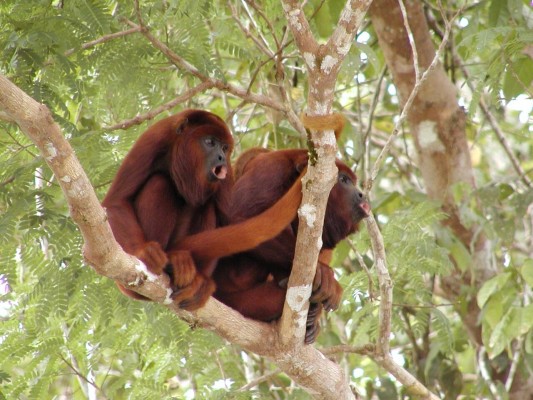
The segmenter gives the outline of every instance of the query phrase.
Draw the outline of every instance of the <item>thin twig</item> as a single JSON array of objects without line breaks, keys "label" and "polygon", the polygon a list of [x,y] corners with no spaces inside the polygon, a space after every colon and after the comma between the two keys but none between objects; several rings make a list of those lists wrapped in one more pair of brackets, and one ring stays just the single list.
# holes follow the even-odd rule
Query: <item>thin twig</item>
[{"label": "thin twig", "polygon": [[77,370],[69,361],[60,354],[59,356],[64,363],[69,367],[78,378],[84,381],[96,389],[104,399],[107,398],[104,393],[102,389],[93,382],[85,377],[82,373]]},{"label": "thin twig", "polygon": [[480,371],[480,373],[489,389],[490,392],[495,400],[503,400],[499,393],[498,387],[492,379],[491,373],[489,371],[489,366],[487,365],[486,354],[485,346],[481,346],[478,352],[478,364]]},{"label": "thin twig", "polygon": [[154,118],[158,115],[190,99],[199,93],[206,91],[214,86],[211,82],[203,82],[191,89],[170,101],[162,105],[157,107],[145,114],[136,116],[136,117],[123,121],[111,126],[102,128],[107,131],[112,131],[120,129],[126,129],[132,126],[137,125]]},{"label": "thin twig", "polygon": [[281,49],[281,45],[277,38],[275,34],[276,30],[272,24],[270,20],[265,14],[264,12],[254,1],[250,0],[244,0],[244,2],[250,5],[265,22],[270,32],[278,50]]},{"label": "thin twig", "polygon": [[[271,55],[275,54],[274,53],[270,48],[269,44],[267,40],[263,35],[260,29],[259,25],[255,20],[249,8],[248,7],[247,2],[243,0],[241,0],[241,4],[242,3],[248,17],[250,21],[254,27],[263,45],[267,52]],[[272,32],[274,32],[273,29]]]},{"label": "thin twig", "polygon": [[[507,392],[510,392],[519,366],[522,352],[522,348],[524,341],[524,336],[517,339],[513,344],[513,355],[507,378],[505,382],[505,388]],[[531,289],[527,283],[523,284],[522,302],[522,306],[527,307],[530,303]]]},{"label": "thin twig", "polygon": [[376,298],[375,293],[374,285],[371,273],[366,265],[362,256],[359,252],[356,251],[355,246],[351,245],[352,249],[355,253],[360,266],[365,272],[367,276],[368,282],[368,290],[370,299],[372,300]]},{"label": "thin twig", "polygon": [[[376,87],[376,90],[372,99],[372,100],[368,117],[367,129],[363,137],[364,146],[365,152],[363,157],[364,161],[364,168],[365,178],[370,176],[370,145],[369,140],[373,125],[373,120],[382,92],[382,84],[388,68],[385,66],[380,74]],[[368,191],[365,186],[365,193],[368,197]]]},{"label": "thin twig", "polygon": [[479,103],[482,110],[493,130],[497,138],[510,160],[513,167],[519,176],[527,187],[531,188],[533,184],[530,178],[526,174],[512,150],[499,124],[494,116],[487,106],[481,97]]},{"label": "thin twig", "polygon": [[321,353],[327,356],[330,355],[340,353],[350,353],[364,355],[369,356],[373,356],[376,347],[372,344],[366,344],[361,346],[341,345],[332,346],[327,348],[320,349]]},{"label": "thin twig", "polygon": [[236,391],[238,392],[246,392],[258,385],[283,372],[278,368],[273,371],[269,371],[269,372],[249,382],[245,385],[241,387]]},{"label": "thin twig", "polygon": [[[88,42],[81,45],[81,49],[84,50],[88,49],[102,43],[118,38],[133,34],[134,33],[140,32],[140,27],[132,28],[124,31],[116,32],[111,34],[105,35],[97,39]],[[64,55],[67,57],[73,54],[78,49],[74,48],[65,51]]]},{"label": "thin twig", "polygon": [[398,0],[399,5],[403,18],[404,25],[408,38],[413,55],[413,64],[415,71],[415,81],[420,81],[420,71],[418,55],[417,49],[413,33],[409,24],[408,16],[403,0]]},{"label": "thin twig", "polygon": [[[258,49],[266,55],[273,59],[274,53],[268,46],[268,44],[264,38],[259,34],[260,39],[251,33],[251,31],[245,26],[244,26],[239,17],[239,14],[236,9],[232,1],[228,1],[227,4],[230,10],[232,17],[246,37],[252,40]],[[251,20],[253,25],[258,29],[247,7],[245,7],[250,20]]]}]

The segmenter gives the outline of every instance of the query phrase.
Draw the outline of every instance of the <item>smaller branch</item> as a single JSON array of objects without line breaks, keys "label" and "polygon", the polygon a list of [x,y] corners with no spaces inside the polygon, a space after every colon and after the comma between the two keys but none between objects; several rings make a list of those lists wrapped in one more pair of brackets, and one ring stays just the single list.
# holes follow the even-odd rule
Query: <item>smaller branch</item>
[{"label": "smaller branch", "polygon": [[365,221],[370,237],[375,261],[375,265],[379,284],[380,295],[379,316],[379,329],[375,352],[372,357],[374,361],[385,369],[403,384],[408,392],[426,399],[438,400],[438,397],[432,393],[420,382],[406,370],[395,362],[390,353],[390,344],[393,291],[392,292],[393,285],[387,267],[386,256],[383,238],[372,213]]},{"label": "smaller branch", "polygon": [[[298,230],[296,248],[284,308],[280,322],[280,335],[282,344],[288,348],[298,348],[305,334],[305,318],[309,305],[308,300],[311,293],[312,281],[315,274],[318,252],[322,245],[322,231],[328,195],[335,182],[337,171],[335,164],[336,143],[332,127],[318,130],[311,129],[310,140],[318,157],[316,163],[310,163],[304,180],[307,189],[304,193],[299,213],[300,223]],[[307,114],[311,116],[324,116],[331,113],[336,80],[340,66],[349,50],[357,29],[364,16],[371,0],[358,1],[350,0],[344,8],[339,21],[340,26],[329,41],[331,48],[318,44],[311,30],[303,9],[304,4],[294,0],[282,0],[282,6],[295,41],[309,73],[309,87],[307,107]],[[291,113],[287,112],[289,117],[295,119]]]},{"label": "smaller branch", "polygon": [[[97,386],[94,382],[88,379],[81,373],[79,371],[76,367],[67,360],[64,356],[60,354],[59,356],[63,362],[67,365],[80,380],[84,381],[88,384],[95,388],[100,394],[100,396],[105,396],[101,388]],[[104,399],[108,397],[103,397]]]},{"label": "smaller branch", "polygon": [[[239,17],[239,15],[234,5],[231,1],[228,1],[227,4],[230,10],[232,17],[246,37],[252,40],[258,49],[272,59],[274,57],[274,53],[268,46],[268,44],[264,38],[260,35],[261,40],[251,33],[249,29],[243,25]],[[247,7],[245,7],[249,18],[257,29],[258,29]]]},{"label": "smaller branch", "polygon": [[320,349],[320,352],[326,356],[339,353],[350,353],[368,356],[373,356],[375,352],[376,348],[373,344],[366,344],[361,346],[339,345],[328,347],[329,348]]},{"label": "smaller branch", "polygon": [[499,393],[497,385],[494,382],[489,371],[489,366],[487,365],[486,354],[485,346],[481,346],[478,351],[478,365],[480,370],[481,376],[482,376],[492,395],[495,400],[503,400]]},{"label": "smaller branch", "polygon": [[[40,156],[29,149],[33,146],[29,145],[25,145],[18,140],[11,132],[7,131],[6,133],[18,147],[16,151],[17,154],[23,151],[28,153],[32,158],[37,158]],[[16,121],[11,121],[12,123],[16,123]]]},{"label": "smaller branch", "polygon": [[403,0],[398,0],[399,5],[403,18],[404,25],[407,33],[408,38],[413,55],[413,64],[415,71],[415,80],[417,83],[420,79],[420,71],[418,54],[416,45],[413,33],[409,25],[408,16]]},{"label": "smaller branch", "polygon": [[524,341],[523,337],[519,337],[513,344],[513,356],[511,362],[511,366],[510,366],[508,375],[504,385],[506,392],[510,392],[517,372],[521,357],[523,341]]},{"label": "smaller branch", "polygon": [[384,359],[373,359],[376,363],[385,369],[399,381],[404,387],[407,393],[423,399],[436,400],[440,400],[439,397],[434,394],[430,391],[408,371],[404,368],[396,363],[390,355],[389,353]]},{"label": "smaller branch", "polygon": [[278,374],[282,373],[281,369],[278,368],[273,371],[269,371],[269,372],[251,381],[237,390],[237,392],[246,392],[250,390],[256,386],[262,383],[267,381],[274,376],[278,375]]},{"label": "smaller branch", "polygon": [[[141,31],[140,27],[132,28],[124,31],[116,32],[111,34],[105,35],[97,39],[88,42],[81,45],[81,50],[85,50],[89,48],[97,46],[99,44],[118,38],[133,34]],[[65,51],[64,56],[67,57],[73,54],[78,49],[74,48]]]},{"label": "smaller branch", "polygon": [[10,177],[4,181],[2,182],[0,182],[0,187],[7,186],[9,184],[10,184],[15,181],[15,176],[12,176]]},{"label": "smaller branch", "polygon": [[386,256],[383,238],[372,213],[365,221],[371,240],[379,286],[380,295],[379,316],[379,331],[376,349],[376,357],[387,357],[390,351],[390,343],[389,343],[391,331],[392,305],[393,295],[392,290],[393,284],[387,269]]},{"label": "smaller branch", "polygon": [[203,82],[191,89],[170,101],[160,106],[159,106],[145,114],[136,116],[136,117],[123,121],[111,126],[102,128],[106,131],[112,131],[120,129],[126,129],[132,126],[140,124],[148,120],[151,120],[160,114],[192,98],[197,94],[212,88],[214,85],[210,82]]},{"label": "smaller branch", "polygon": [[[524,340],[524,336],[517,339],[513,344],[513,354],[512,361],[507,378],[505,382],[505,388],[507,392],[510,392],[517,372],[521,357],[522,352],[522,348]],[[526,282],[523,286],[522,305],[527,307],[530,303],[531,290]]]},{"label": "smaller branch", "polygon": [[158,49],[175,65],[179,68],[184,70],[203,81],[207,80],[207,77],[202,74],[198,69],[173,52],[167,45],[159,41],[156,37],[151,34],[149,29],[144,22],[139,6],[138,0],[134,0],[136,14],[140,25],[138,25],[124,17],[124,21],[129,25],[135,28],[139,28],[141,33]]},{"label": "smaller branch", "polygon": [[[385,66],[379,76],[378,81],[376,86],[377,88],[372,99],[371,105],[368,117],[367,129],[363,137],[365,153],[364,158],[364,169],[365,177],[370,176],[370,153],[371,147],[369,143],[373,125],[373,120],[375,113],[383,92],[382,85],[388,68]],[[368,192],[364,194],[368,195]]]},{"label": "smaller branch", "polygon": [[410,342],[413,350],[413,356],[416,360],[420,360],[421,354],[422,352],[420,347],[417,343],[417,339],[412,329],[412,327],[411,322],[410,322],[408,313],[407,313],[405,308],[403,308],[400,312],[400,314],[404,321],[406,325],[406,327],[405,331]]},{"label": "smaller branch", "polygon": [[479,102],[481,108],[494,132],[497,138],[510,160],[513,167],[518,175],[522,180],[527,187],[531,188],[533,184],[530,178],[526,174],[524,170],[521,166],[517,158],[514,154],[499,124],[494,116],[482,98]]},{"label": "smaller branch", "polygon": [[[335,29],[328,41],[326,45],[326,53],[333,56],[341,55],[343,59],[348,52],[355,37],[357,31],[361,25],[372,0],[349,0],[346,3],[340,15],[339,20]],[[340,68],[340,62],[337,68]]]},{"label": "smaller branch", "polygon": [[370,299],[372,300],[376,298],[375,293],[374,286],[371,273],[370,272],[366,265],[362,256],[359,252],[356,251],[355,246],[351,245],[352,249],[355,253],[358,261],[361,267],[365,272],[367,276],[368,282],[368,290]]},{"label": "smaller branch", "polygon": [[277,38],[275,34],[276,30],[272,24],[270,20],[265,14],[263,10],[252,0],[244,0],[244,2],[250,5],[265,22],[266,23],[278,50],[281,49],[281,45]]},{"label": "smaller branch", "polygon": [[[254,27],[266,51],[272,55],[275,53],[270,49],[269,44],[265,37],[263,35],[258,24],[254,19],[253,15],[248,7],[246,0],[241,0],[241,1],[250,21]],[[272,34],[274,33],[274,30],[271,30]]]},{"label": "smaller branch", "polygon": [[306,135],[306,131],[304,126],[303,125],[301,120],[294,110],[290,109],[289,109],[286,114],[287,118],[291,124],[300,134],[304,136]]},{"label": "smaller branch", "polygon": [[306,53],[309,53],[313,55],[317,54],[319,46],[312,33],[307,19],[305,16],[303,9],[303,5],[300,5],[297,0],[283,0],[282,5],[290,28],[293,34],[296,44],[300,51],[309,70],[313,70],[317,67],[309,59],[305,57]]}]

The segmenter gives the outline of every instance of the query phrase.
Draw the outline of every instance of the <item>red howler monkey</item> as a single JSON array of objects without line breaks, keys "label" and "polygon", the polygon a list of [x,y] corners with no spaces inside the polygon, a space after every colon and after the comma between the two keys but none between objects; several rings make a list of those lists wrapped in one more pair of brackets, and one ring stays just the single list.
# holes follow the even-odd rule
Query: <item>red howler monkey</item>
[{"label": "red howler monkey", "polygon": [[[140,259],[152,273],[161,274],[168,264],[167,271],[171,277],[171,288],[176,289],[194,283],[198,292],[212,292],[215,284],[194,272],[186,251],[172,251],[176,241],[185,236],[213,228],[221,224],[222,212],[233,182],[229,159],[233,146],[233,138],[224,121],[210,112],[199,110],[186,110],[156,123],[140,136],[122,163],[102,204],[106,208],[109,221],[115,237],[124,250]],[[122,292],[136,299],[146,299],[135,292],[118,285]]]},{"label": "red howler monkey", "polygon": [[[214,297],[250,318],[266,321],[270,321],[280,317],[286,293],[286,282],[291,271],[295,247],[298,221],[296,217],[277,237],[262,244],[252,250],[219,260],[213,276],[217,286]],[[318,333],[318,321],[322,308],[329,310],[337,308],[342,294],[342,289],[334,277],[333,271],[329,266],[331,251],[339,241],[357,230],[359,222],[368,215],[370,207],[356,186],[357,180],[355,174],[338,159],[336,163],[339,170],[338,179],[329,196],[322,237],[323,243],[313,287],[313,291],[307,324],[306,343],[312,343]],[[243,221],[261,212],[276,202],[299,177],[307,164],[307,151],[298,149],[267,152],[261,150],[251,149],[252,155],[243,153],[244,161],[237,161],[237,168],[241,176],[233,188],[228,215],[230,223]]]}]

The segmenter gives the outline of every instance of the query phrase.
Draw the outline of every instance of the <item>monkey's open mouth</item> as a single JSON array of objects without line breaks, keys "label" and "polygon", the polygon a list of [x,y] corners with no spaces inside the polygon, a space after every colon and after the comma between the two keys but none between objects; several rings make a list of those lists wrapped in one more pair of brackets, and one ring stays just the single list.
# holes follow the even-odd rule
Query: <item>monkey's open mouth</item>
[{"label": "monkey's open mouth", "polygon": [[212,173],[217,179],[222,180],[226,178],[228,170],[226,166],[222,165],[218,165],[220,166],[215,166],[211,171]]},{"label": "monkey's open mouth", "polygon": [[362,202],[355,205],[356,210],[353,216],[356,221],[360,221],[362,219],[367,218],[370,214],[370,212],[371,208],[369,203],[365,201],[362,201]]},{"label": "monkey's open mouth", "polygon": [[369,204],[366,201],[360,204],[360,208],[364,211],[367,217],[370,215],[371,208]]}]

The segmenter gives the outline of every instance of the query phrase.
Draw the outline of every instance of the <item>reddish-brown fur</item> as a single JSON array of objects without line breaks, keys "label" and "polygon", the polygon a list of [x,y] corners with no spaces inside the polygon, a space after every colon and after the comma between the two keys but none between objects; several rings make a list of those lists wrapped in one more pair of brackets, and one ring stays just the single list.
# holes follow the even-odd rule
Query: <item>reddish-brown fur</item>
[{"label": "reddish-brown fur", "polygon": [[[172,266],[166,270],[171,276],[171,285],[174,290],[188,286],[187,293],[177,293],[177,300],[186,308],[192,309],[204,303],[216,287],[210,278],[197,273],[194,263],[186,250],[175,250],[176,242],[183,237],[217,227],[222,223],[227,200],[233,181],[229,159],[233,146],[233,138],[225,123],[214,114],[199,110],[187,110],[157,122],[141,135],[124,160],[103,202],[116,239],[126,251],[142,260],[152,273],[161,274],[167,265]],[[145,299],[140,295],[119,285],[124,293],[134,298]]]},{"label": "reddish-brown fur", "polygon": [[[218,265],[213,275],[217,286],[215,297],[250,318],[266,321],[270,321],[280,317],[285,297],[287,280],[291,270],[295,247],[298,219],[294,218],[277,237],[262,244],[252,250],[219,260]],[[356,188],[356,175],[344,164],[338,160],[339,180],[331,191],[326,212],[323,234],[323,248],[320,255],[315,278],[308,319],[306,342],[310,343],[314,341],[318,332],[318,321],[322,308],[329,310],[337,308],[342,294],[342,289],[335,279],[333,271],[329,266],[331,251],[337,243],[351,233],[355,232],[361,219],[367,216],[369,207],[363,196]],[[242,221],[261,212],[275,203],[293,184],[307,164],[307,150],[294,149],[269,152],[251,150],[254,156],[244,155],[246,162],[240,162],[239,167],[241,176],[233,188],[228,215],[231,223]]]}]

